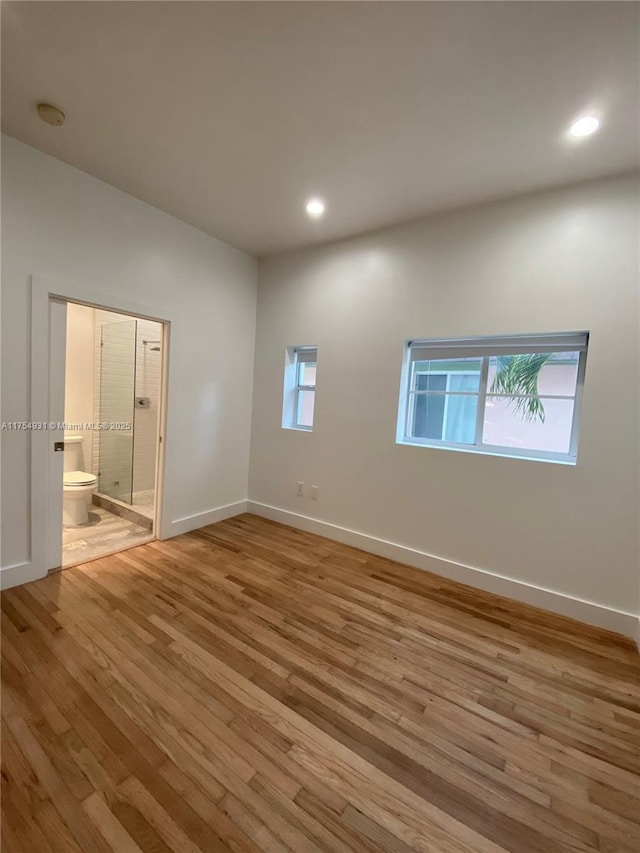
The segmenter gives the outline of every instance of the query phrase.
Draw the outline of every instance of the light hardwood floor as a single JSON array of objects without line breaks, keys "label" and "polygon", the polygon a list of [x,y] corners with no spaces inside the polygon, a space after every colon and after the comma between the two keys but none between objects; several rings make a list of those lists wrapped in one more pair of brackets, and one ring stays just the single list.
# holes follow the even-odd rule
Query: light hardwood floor
[{"label": "light hardwood floor", "polygon": [[246,514],[166,542],[156,542],[68,570],[3,594],[3,853],[92,853],[96,851],[344,851],[398,853],[410,851],[601,851],[637,851],[640,847],[640,660],[630,641]]}]

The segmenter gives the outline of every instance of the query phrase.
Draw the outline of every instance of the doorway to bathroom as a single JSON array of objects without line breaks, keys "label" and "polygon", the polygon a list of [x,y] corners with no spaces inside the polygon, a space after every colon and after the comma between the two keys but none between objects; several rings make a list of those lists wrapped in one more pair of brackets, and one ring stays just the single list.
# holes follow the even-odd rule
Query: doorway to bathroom
[{"label": "doorway to bathroom", "polygon": [[66,336],[64,424],[62,567],[68,567],[147,542],[154,538],[158,501],[158,463],[162,406],[164,325],[160,322],[74,302],[66,302]]}]

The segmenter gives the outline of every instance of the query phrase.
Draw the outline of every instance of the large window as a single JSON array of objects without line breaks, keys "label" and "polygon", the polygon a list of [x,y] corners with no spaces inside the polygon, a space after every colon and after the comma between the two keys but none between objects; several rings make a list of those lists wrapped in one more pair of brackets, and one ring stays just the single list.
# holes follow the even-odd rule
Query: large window
[{"label": "large window", "polygon": [[310,431],[313,426],[317,362],[317,348],[313,346],[287,347],[285,362],[285,369],[283,415],[283,427]]},{"label": "large window", "polygon": [[398,442],[548,460],[576,462],[580,404],[589,334],[582,332],[546,335],[415,341],[408,342],[403,373],[397,437]]}]

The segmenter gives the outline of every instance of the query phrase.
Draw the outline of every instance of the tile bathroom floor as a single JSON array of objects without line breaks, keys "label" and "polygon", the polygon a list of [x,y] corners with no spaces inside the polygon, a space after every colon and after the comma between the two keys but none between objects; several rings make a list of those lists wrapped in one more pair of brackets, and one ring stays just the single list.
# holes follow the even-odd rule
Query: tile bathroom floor
[{"label": "tile bathroom floor", "polygon": [[100,507],[93,505],[89,510],[89,524],[75,528],[63,528],[63,544],[62,563],[63,567],[91,560],[97,557],[147,542],[154,538],[150,531],[132,522],[115,515]]},{"label": "tile bathroom floor", "polygon": [[148,490],[133,492],[132,499],[132,504],[136,511],[137,511],[149,518],[154,519],[155,501],[154,489]]}]

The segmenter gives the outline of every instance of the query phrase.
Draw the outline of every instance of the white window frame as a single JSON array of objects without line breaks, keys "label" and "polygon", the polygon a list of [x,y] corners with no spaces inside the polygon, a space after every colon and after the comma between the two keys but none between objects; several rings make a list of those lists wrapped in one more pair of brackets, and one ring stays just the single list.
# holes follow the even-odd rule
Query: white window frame
[{"label": "white window frame", "polygon": [[[396,443],[400,444],[460,451],[471,453],[509,457],[575,465],[577,461],[578,442],[589,332],[570,332],[539,335],[524,335],[458,339],[406,340],[398,412]],[[574,403],[569,451],[565,453],[486,444],[482,440],[487,397],[504,396],[492,394],[488,388],[489,363],[491,356],[522,353],[563,352],[579,352],[575,395],[541,395],[550,399],[571,399]],[[421,392],[413,390],[414,372],[413,363],[424,360],[454,360],[467,357],[482,357],[479,392],[456,392],[456,396],[472,396],[478,398],[474,443],[470,444],[437,439],[411,436],[414,401],[417,396],[429,393],[448,395],[449,379],[445,392]],[[444,371],[432,371],[430,375],[450,372]]]},{"label": "white window frame", "polygon": [[286,347],[285,359],[283,405],[283,411],[282,428],[309,432],[313,431],[313,426],[301,424],[298,419],[300,407],[300,396],[302,392],[314,392],[314,420],[315,418],[315,399],[316,385],[299,384],[300,365],[304,363],[312,363],[316,365],[316,376],[317,374],[317,346],[306,345]]}]

